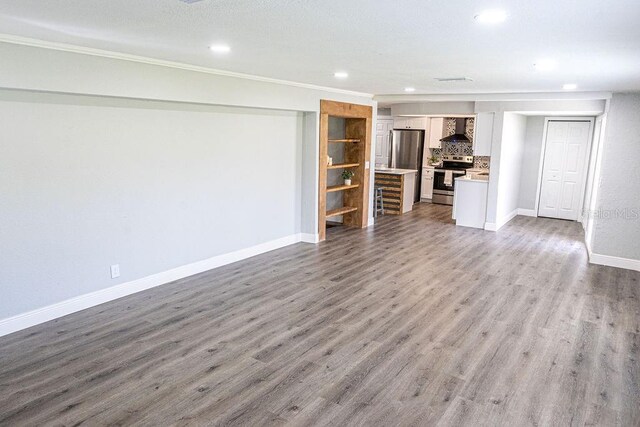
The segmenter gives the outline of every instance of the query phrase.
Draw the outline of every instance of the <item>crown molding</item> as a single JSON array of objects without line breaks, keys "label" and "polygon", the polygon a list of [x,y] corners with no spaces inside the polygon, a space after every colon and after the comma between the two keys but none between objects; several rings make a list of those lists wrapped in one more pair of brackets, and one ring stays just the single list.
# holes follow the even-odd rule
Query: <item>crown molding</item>
[{"label": "crown molding", "polygon": [[505,101],[538,101],[561,100],[607,100],[612,97],[612,93],[604,91],[578,92],[576,91],[565,91],[561,92],[534,92],[512,93],[475,93],[453,94],[434,94],[400,95],[377,95],[373,98],[380,104],[409,103],[434,102],[462,102]]},{"label": "crown molding", "polygon": [[87,55],[134,62],[191,71],[221,76],[230,77],[302,88],[373,99],[373,94],[316,85],[247,74],[210,68],[183,63],[152,58],[130,54],[87,47],[63,43],[54,42],[0,33],[0,42],[4,43],[49,49]]}]

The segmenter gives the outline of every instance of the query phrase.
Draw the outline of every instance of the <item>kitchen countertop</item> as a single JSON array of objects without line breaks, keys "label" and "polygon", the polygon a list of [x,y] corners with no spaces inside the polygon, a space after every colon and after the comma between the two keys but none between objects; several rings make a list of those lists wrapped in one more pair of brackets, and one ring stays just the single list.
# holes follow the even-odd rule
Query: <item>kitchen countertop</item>
[{"label": "kitchen countertop", "polygon": [[456,178],[464,181],[481,182],[488,182],[490,169],[485,168],[472,168],[467,170],[467,174],[462,177]]},{"label": "kitchen countertop", "polygon": [[488,183],[489,177],[488,175],[465,175],[454,179],[458,182],[475,182]]},{"label": "kitchen countertop", "polygon": [[390,174],[401,175],[413,173],[417,173],[417,170],[406,169],[390,168],[376,168],[375,171],[377,173],[386,173]]}]

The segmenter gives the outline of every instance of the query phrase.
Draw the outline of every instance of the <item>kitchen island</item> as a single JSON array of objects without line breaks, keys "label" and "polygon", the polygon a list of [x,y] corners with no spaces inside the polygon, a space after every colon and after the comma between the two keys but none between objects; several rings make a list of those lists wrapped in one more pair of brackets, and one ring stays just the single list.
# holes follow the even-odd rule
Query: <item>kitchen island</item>
[{"label": "kitchen island", "polygon": [[375,188],[382,188],[385,214],[399,215],[411,211],[413,207],[416,181],[417,170],[390,168],[375,168]]},{"label": "kitchen island", "polygon": [[461,177],[455,178],[455,189],[453,205],[453,213],[452,217],[456,220],[456,225],[483,229],[485,224],[486,216],[489,174],[468,173],[470,174]]}]

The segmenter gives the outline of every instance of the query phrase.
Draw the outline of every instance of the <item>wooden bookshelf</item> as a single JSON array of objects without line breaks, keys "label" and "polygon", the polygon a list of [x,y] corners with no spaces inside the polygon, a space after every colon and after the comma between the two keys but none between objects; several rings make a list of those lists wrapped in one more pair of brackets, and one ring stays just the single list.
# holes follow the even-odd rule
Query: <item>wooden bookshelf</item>
[{"label": "wooden bookshelf", "polygon": [[330,170],[336,169],[347,168],[354,168],[360,166],[359,163],[341,163],[339,164],[334,164],[326,167]]},{"label": "wooden bookshelf", "polygon": [[340,207],[342,208],[338,208],[327,211],[325,216],[328,218],[336,216],[343,215],[348,213],[357,211],[359,209],[356,207]]},{"label": "wooden bookshelf", "polygon": [[326,188],[326,192],[333,192],[346,190],[355,188],[359,188],[359,184],[353,184],[351,185],[345,185],[327,186]]},{"label": "wooden bookshelf", "polygon": [[[320,110],[319,185],[318,222],[318,232],[320,241],[325,240],[327,218],[342,216],[342,226],[358,228],[367,227],[369,198],[371,140],[372,128],[372,106],[352,104],[326,100],[321,100]],[[347,186],[338,184],[334,171],[329,178],[328,171],[348,169],[353,171],[352,185]],[[330,118],[344,120],[341,134],[333,134],[329,137],[329,124]],[[327,210],[327,195],[336,192],[341,192],[342,206],[331,206]],[[332,153],[342,150],[341,155],[336,157],[341,162],[330,166],[326,165],[330,144],[332,144]],[[331,200],[341,200],[332,197]]]}]

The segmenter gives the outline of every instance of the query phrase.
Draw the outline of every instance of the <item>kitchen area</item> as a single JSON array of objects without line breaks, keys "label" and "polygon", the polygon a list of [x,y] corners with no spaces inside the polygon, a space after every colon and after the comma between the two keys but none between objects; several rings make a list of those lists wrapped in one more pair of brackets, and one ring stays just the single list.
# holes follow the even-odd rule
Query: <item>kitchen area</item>
[{"label": "kitchen area", "polygon": [[451,206],[451,217],[458,226],[484,228],[487,205],[491,145],[493,133],[493,114],[480,113],[475,115],[409,116],[379,116],[376,129],[375,194],[374,209],[377,214],[400,215],[409,212],[420,204],[434,204]]}]

